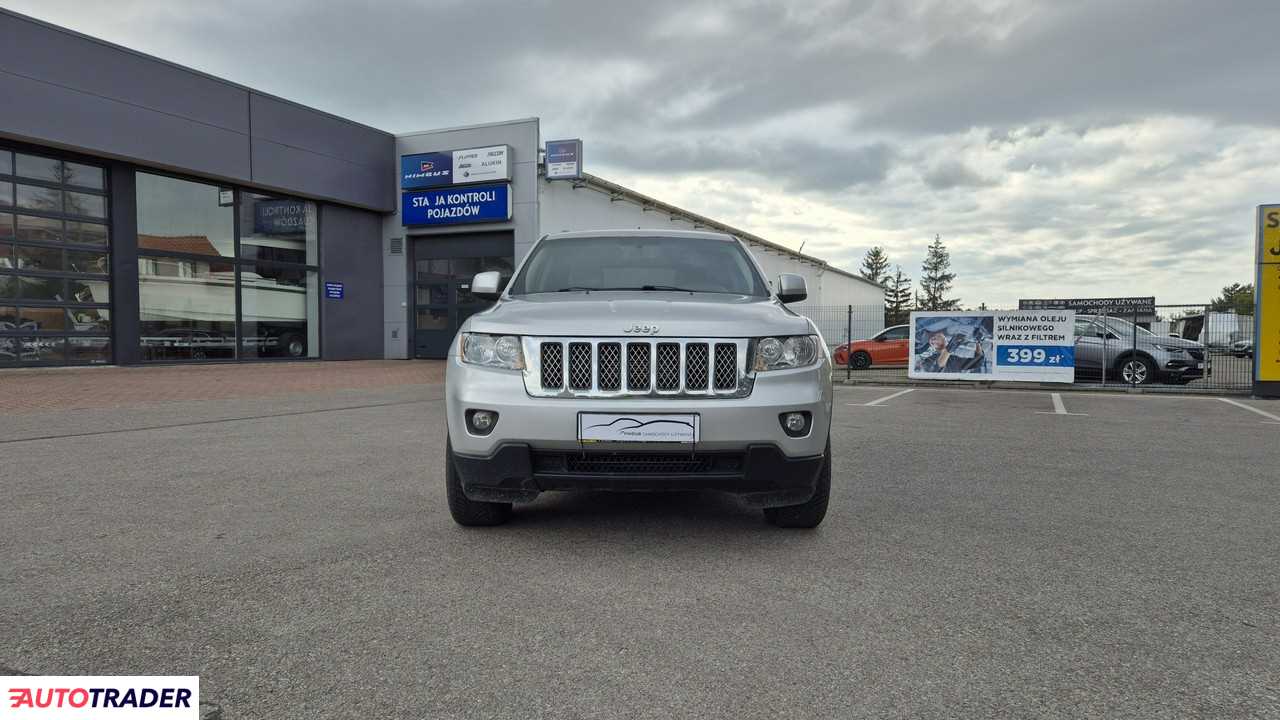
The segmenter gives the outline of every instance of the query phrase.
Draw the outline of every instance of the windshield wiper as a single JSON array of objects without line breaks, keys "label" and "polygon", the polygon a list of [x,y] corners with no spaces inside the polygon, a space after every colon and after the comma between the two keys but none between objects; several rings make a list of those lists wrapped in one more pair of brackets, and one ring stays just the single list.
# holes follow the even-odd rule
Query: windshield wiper
[{"label": "windshield wiper", "polygon": [[558,292],[589,291],[600,290],[603,288],[597,288],[581,286],[571,286],[570,287],[560,288],[555,292]]},{"label": "windshield wiper", "polygon": [[594,287],[572,286],[558,289],[556,292],[589,291],[666,291],[687,292],[692,293],[701,291],[685,288],[666,285],[644,285],[640,286]]}]

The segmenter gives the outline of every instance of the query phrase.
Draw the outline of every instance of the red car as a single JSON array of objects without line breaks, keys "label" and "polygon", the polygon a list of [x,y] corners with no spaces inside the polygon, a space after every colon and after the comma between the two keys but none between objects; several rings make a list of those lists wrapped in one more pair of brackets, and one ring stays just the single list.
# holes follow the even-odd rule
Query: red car
[{"label": "red car", "polygon": [[851,363],[852,369],[865,369],[874,365],[907,365],[909,355],[909,329],[907,325],[899,325],[885,329],[870,339],[856,341],[836,347],[833,354],[834,363],[838,367],[843,367]]}]

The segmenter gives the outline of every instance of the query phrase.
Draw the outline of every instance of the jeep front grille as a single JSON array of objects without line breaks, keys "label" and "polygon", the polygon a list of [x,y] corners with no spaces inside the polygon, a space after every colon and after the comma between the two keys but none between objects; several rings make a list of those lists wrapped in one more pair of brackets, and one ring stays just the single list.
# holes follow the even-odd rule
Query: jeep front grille
[{"label": "jeep front grille", "polygon": [[714,339],[550,338],[525,338],[526,388],[530,395],[549,397],[742,397],[750,394],[752,374],[747,371],[748,340],[742,339]]}]

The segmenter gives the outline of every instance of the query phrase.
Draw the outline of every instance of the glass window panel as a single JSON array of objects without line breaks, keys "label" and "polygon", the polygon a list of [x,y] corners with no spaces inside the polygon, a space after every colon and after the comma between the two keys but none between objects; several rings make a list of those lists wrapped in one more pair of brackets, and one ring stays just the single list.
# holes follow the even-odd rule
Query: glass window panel
[{"label": "glass window panel", "polygon": [[509,278],[513,271],[514,266],[512,257],[485,257],[481,259],[481,267],[478,272],[496,271]]},{"label": "glass window panel", "polygon": [[422,305],[433,304],[448,304],[448,286],[445,284],[433,284],[431,285],[424,285],[416,287],[416,304]]},{"label": "glass window panel", "polygon": [[18,339],[20,360],[25,363],[64,363],[65,349],[66,345],[65,338],[55,337],[24,337]]},{"label": "glass window panel", "polygon": [[0,306],[0,332],[11,332],[17,329],[19,309],[13,306]]},{"label": "glass window panel", "polygon": [[88,217],[106,218],[106,200],[105,196],[67,191],[65,195],[65,211],[69,214]]},{"label": "glass window panel", "polygon": [[316,320],[318,301],[315,273],[300,269],[254,264],[241,266],[241,303],[242,325],[241,358],[274,357],[318,357],[318,324]]},{"label": "glass window panel", "polygon": [[16,207],[21,208],[53,213],[63,213],[62,191],[58,189],[32,185],[18,184],[16,190]]},{"label": "glass window panel", "polygon": [[71,325],[70,329],[77,332],[93,332],[110,333],[110,310],[101,308],[68,308]]},{"label": "glass window panel", "polygon": [[103,168],[71,162],[64,162],[64,175],[66,184],[97,189],[105,189]]},{"label": "glass window panel", "polygon": [[15,174],[23,177],[54,182],[62,182],[62,169],[60,160],[20,153],[15,153]]},{"label": "glass window panel", "polygon": [[464,281],[459,283],[457,290],[457,304],[471,304],[481,302],[472,295],[469,282]]},{"label": "glass window panel", "polygon": [[109,274],[108,256],[104,253],[66,250],[65,269],[72,272],[84,273]]},{"label": "glass window panel", "polygon": [[0,365],[14,365],[18,363],[18,339],[9,337],[0,337]]},{"label": "glass window panel", "polygon": [[0,269],[13,269],[15,265],[13,245],[5,243],[0,243]]},{"label": "glass window panel", "polygon": [[50,271],[59,272],[64,270],[62,250],[55,248],[17,245],[15,251],[17,269]]},{"label": "glass window panel", "polygon": [[139,275],[139,333],[143,359],[150,361],[225,359],[233,358],[235,349],[235,304],[234,269],[231,263],[217,260],[186,260],[144,257],[138,259]]},{"label": "glass window panel", "polygon": [[455,279],[464,280],[470,280],[480,271],[481,265],[481,258],[452,258],[452,275]]},{"label": "glass window panel", "polygon": [[19,331],[44,332],[63,332],[68,329],[67,314],[66,309],[59,307],[23,307],[19,313],[17,323]]},{"label": "glass window panel", "polygon": [[12,207],[14,199],[14,185],[10,182],[0,182],[0,207]]},{"label": "glass window panel", "polygon": [[17,275],[6,275],[0,274],[0,299],[16,299],[18,296],[19,283]]},{"label": "glass window panel", "polygon": [[105,364],[111,362],[111,340],[107,338],[68,338],[68,362],[76,364]]},{"label": "glass window panel", "polygon": [[106,280],[91,280],[69,279],[66,281],[68,297],[71,301],[88,304],[110,304],[110,283]]},{"label": "glass window panel", "polygon": [[67,221],[66,226],[65,240],[70,243],[83,244],[104,245],[108,244],[108,228],[104,225],[95,223]]},{"label": "glass window panel", "polygon": [[7,213],[0,213],[0,241],[11,241],[15,239],[14,220],[14,215]]},{"label": "glass window panel", "polygon": [[416,313],[416,328],[419,330],[447,330],[449,327],[449,312],[447,308],[419,308]]},{"label": "glass window panel", "polygon": [[65,297],[64,292],[64,281],[59,278],[33,277],[26,276],[17,276],[19,296],[24,299],[55,301],[63,301]]},{"label": "glass window panel", "polygon": [[241,192],[239,226],[242,258],[252,260],[312,264],[317,264],[317,251],[318,227],[316,205],[310,201],[274,197],[250,192]]},{"label": "glass window panel", "polygon": [[61,220],[24,215],[18,215],[16,219],[16,240],[23,242],[36,242],[59,243],[63,241],[63,224]]},{"label": "glass window panel", "polygon": [[13,169],[12,162],[12,153],[7,151],[0,151],[0,174],[12,174]]},{"label": "glass window panel", "polygon": [[219,206],[218,186],[137,172],[136,177],[138,244],[139,251],[174,252],[211,256],[234,257],[235,209],[231,206]]},{"label": "glass window panel", "polygon": [[449,259],[423,259],[416,261],[416,269],[417,279],[421,281],[442,280],[450,278]]}]

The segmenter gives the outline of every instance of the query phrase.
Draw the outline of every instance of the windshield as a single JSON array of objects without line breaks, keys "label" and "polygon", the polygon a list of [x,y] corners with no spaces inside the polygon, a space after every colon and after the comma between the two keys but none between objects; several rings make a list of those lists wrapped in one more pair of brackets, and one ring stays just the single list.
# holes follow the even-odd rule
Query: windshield
[{"label": "windshield", "polygon": [[736,241],[710,238],[669,237],[628,237],[549,238],[538,244],[508,291],[513,295],[584,290],[683,291],[768,297],[768,289],[744,250]]}]

